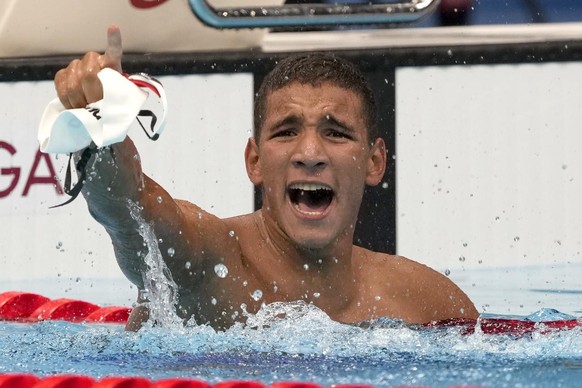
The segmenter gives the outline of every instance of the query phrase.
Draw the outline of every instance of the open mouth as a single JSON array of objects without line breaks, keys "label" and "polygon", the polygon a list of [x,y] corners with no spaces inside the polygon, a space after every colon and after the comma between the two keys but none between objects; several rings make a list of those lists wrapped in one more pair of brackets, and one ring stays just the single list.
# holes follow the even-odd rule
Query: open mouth
[{"label": "open mouth", "polygon": [[291,185],[288,189],[288,194],[291,202],[298,211],[304,214],[313,216],[322,215],[332,202],[334,195],[334,191],[329,187],[321,184],[309,183],[299,183]]}]

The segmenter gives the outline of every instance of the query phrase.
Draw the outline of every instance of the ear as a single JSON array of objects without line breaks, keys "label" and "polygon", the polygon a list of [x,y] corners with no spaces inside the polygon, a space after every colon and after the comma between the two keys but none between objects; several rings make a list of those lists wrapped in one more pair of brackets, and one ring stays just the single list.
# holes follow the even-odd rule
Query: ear
[{"label": "ear", "polygon": [[377,138],[371,148],[368,161],[366,180],[366,184],[372,186],[378,185],[381,181],[384,175],[386,168],[386,148],[384,140],[381,138]]},{"label": "ear", "polygon": [[257,186],[262,184],[263,180],[260,160],[259,159],[259,150],[254,138],[249,138],[245,150],[245,163],[248,176],[252,183]]}]

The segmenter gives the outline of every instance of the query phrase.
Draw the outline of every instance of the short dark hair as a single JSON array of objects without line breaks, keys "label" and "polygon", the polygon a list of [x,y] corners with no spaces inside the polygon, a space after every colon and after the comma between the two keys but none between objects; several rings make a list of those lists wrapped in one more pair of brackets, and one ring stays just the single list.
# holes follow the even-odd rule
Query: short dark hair
[{"label": "short dark hair", "polygon": [[264,79],[255,97],[254,112],[254,119],[255,135],[258,141],[266,112],[268,95],[272,92],[278,90],[295,82],[314,86],[318,86],[325,82],[327,82],[353,92],[361,98],[365,124],[368,131],[368,141],[373,142],[377,136],[376,122],[377,110],[375,99],[366,79],[360,70],[353,64],[347,60],[328,53],[309,53],[291,55],[280,61],[270,73]]}]

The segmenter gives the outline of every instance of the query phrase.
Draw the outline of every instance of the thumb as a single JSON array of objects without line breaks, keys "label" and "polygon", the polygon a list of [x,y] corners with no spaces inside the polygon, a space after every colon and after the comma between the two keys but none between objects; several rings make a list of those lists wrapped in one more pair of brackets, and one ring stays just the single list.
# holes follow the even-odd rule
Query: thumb
[{"label": "thumb", "polygon": [[101,57],[103,58],[102,67],[108,67],[113,69],[119,72],[122,72],[121,60],[123,54],[121,34],[119,27],[115,25],[111,25],[108,29],[107,34],[107,47],[103,56]]}]

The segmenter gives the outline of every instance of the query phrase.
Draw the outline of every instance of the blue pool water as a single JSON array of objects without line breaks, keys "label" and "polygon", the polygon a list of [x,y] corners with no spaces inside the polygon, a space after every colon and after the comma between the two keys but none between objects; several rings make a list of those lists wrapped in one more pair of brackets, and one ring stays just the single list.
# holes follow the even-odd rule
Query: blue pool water
[{"label": "blue pool water", "polygon": [[[582,380],[582,328],[545,334],[537,332],[522,336],[481,334],[463,335],[460,328],[423,329],[407,327],[396,321],[381,321],[366,329],[334,322],[314,306],[298,304],[272,304],[248,319],[246,326],[236,326],[225,332],[216,332],[204,326],[185,327],[168,318],[164,327],[147,327],[136,333],[125,332],[121,325],[74,324],[55,321],[26,324],[0,322],[0,373],[26,372],[42,376],[66,373],[81,374],[101,378],[107,376],[143,376],[154,380],[171,377],[195,378],[213,383],[228,380],[255,380],[267,383],[282,381],[309,381],[324,385],[341,384],[367,384],[380,387],[404,385],[440,387],[459,385],[494,387],[579,387]],[[467,270],[452,270],[450,275],[471,297],[481,312],[524,316],[546,307],[554,307],[568,315],[581,316],[579,275],[582,271],[582,264],[570,264],[534,267]],[[70,284],[48,279],[34,284],[1,284],[9,289],[35,291],[50,297],[73,297],[104,305],[111,304],[130,305],[135,293],[124,279],[120,285],[102,280],[72,279]],[[55,290],[64,286],[67,292],[57,294]]]},{"label": "blue pool water", "polygon": [[[344,383],[372,384],[376,386],[421,385],[437,387],[463,384],[491,387],[576,387],[582,380],[582,334],[580,329],[545,334],[535,333],[523,336],[474,334],[463,336],[458,328],[422,329],[406,327],[395,321],[382,321],[367,329],[335,323],[315,307],[297,304],[269,306],[257,315],[250,317],[248,327],[236,326],[225,332],[215,332],[206,326],[146,328],[138,333],[125,332],[120,325],[71,324],[66,322],[50,321],[32,324],[0,322],[0,373],[25,372],[44,376],[57,373],[83,374],[99,378],[112,375],[129,376],[143,376],[153,379],[172,377],[187,377],[213,382],[238,379],[253,380],[269,383],[279,381],[309,381],[327,385]],[[286,312],[286,318],[277,318],[277,312]]]}]

